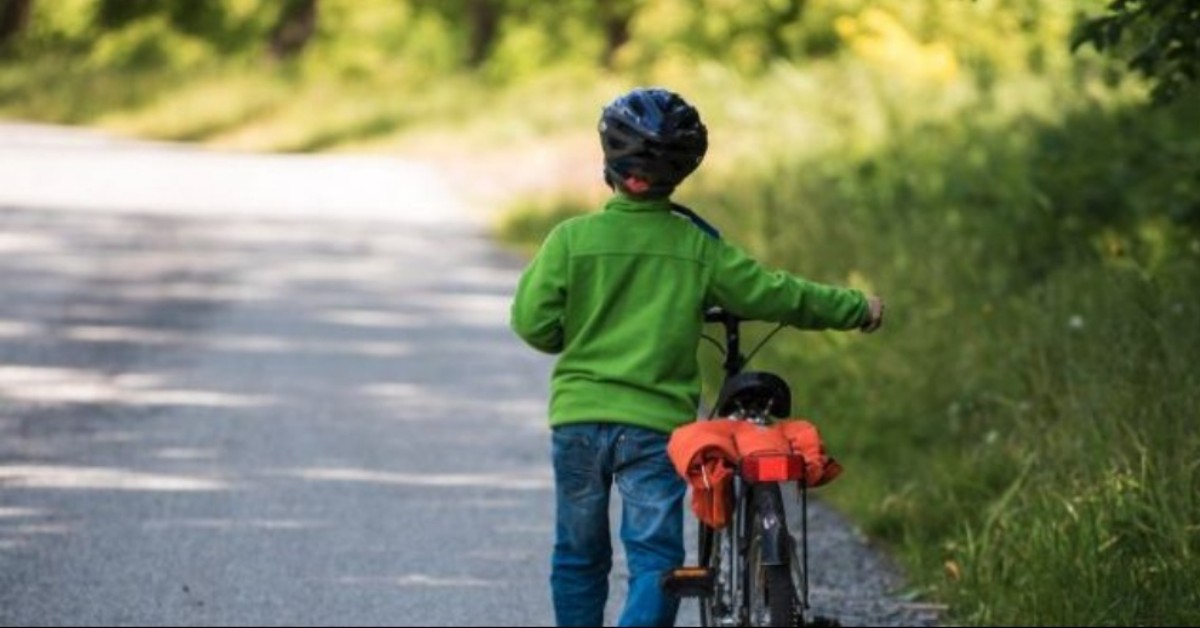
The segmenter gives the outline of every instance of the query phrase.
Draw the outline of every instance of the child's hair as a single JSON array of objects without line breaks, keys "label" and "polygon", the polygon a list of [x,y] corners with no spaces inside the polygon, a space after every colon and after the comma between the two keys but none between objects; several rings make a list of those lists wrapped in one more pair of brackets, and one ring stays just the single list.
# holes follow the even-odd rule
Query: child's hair
[{"label": "child's hair", "polygon": [[707,150],[707,131],[696,109],[677,94],[661,88],[637,88],[615,99],[604,107],[599,124],[599,131],[605,159],[604,177],[607,184],[629,195],[640,198],[664,198],[669,196],[680,183],[698,167]]}]

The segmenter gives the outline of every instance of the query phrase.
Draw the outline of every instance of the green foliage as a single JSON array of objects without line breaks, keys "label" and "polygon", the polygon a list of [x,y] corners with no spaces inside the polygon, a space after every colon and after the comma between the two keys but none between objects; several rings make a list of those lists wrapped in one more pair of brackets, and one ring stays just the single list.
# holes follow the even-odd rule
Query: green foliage
[{"label": "green foliage", "polygon": [[[895,13],[842,22],[843,54],[795,72],[776,67],[763,80],[745,81],[708,71],[686,89],[705,114],[717,149],[694,181],[683,184],[679,199],[703,212],[729,236],[769,263],[814,279],[881,292],[891,305],[889,325],[879,335],[799,334],[777,338],[758,366],[780,370],[795,384],[798,411],[815,419],[849,472],[824,494],[862,522],[869,534],[899,550],[924,593],[952,604],[949,621],[983,625],[1191,625],[1197,623],[1200,537],[1200,439],[1191,427],[1200,407],[1200,328],[1187,322],[1200,310],[1200,231],[1193,214],[1200,195],[1193,172],[1200,135],[1192,99],[1146,111],[1136,82],[1113,81],[1104,59],[1065,56],[1070,20],[1043,6],[1036,23],[1012,22],[1008,51],[975,49],[973,60],[944,75],[937,49],[913,36]],[[582,199],[527,205],[501,233],[531,245],[559,219],[598,205]],[[943,15],[950,50],[967,50],[972,19]],[[1058,23],[1059,47],[1028,39],[1049,21]],[[778,103],[787,103],[794,115],[780,116]],[[1005,12],[990,18],[1007,29]]]},{"label": "green foliage", "polygon": [[597,203],[570,196],[563,196],[546,199],[529,199],[511,208],[502,218],[496,228],[496,234],[503,241],[529,256],[535,253],[543,239],[555,225],[567,219],[593,211],[597,208]]},{"label": "green foliage", "polygon": [[[819,280],[874,288],[888,297],[892,319],[883,335],[867,338],[797,338],[777,346],[770,363],[790,374],[804,413],[817,417],[851,473],[829,496],[860,516],[874,535],[906,550],[910,566],[968,623],[1078,625],[1195,624],[1200,507],[1195,490],[1200,441],[1189,427],[1200,407],[1194,363],[1200,355],[1200,335],[1186,317],[1200,311],[1200,236],[1159,205],[1157,191],[1112,177],[1151,178],[1170,160],[1149,150],[1190,127],[1186,110],[1159,117],[1112,115],[1085,102],[1061,122],[980,126],[961,121],[900,135],[873,155],[849,159],[834,153],[691,192],[690,200],[710,211],[726,232],[777,265]],[[1117,191],[1108,208],[1093,191]]]},{"label": "green foliage", "polygon": [[[920,0],[628,0],[531,3],[514,0],[394,1],[321,0],[316,33],[298,58],[276,63],[265,54],[279,5],[255,0],[131,3],[103,20],[92,0],[39,1],[26,34],[0,57],[0,115],[101,124],[144,135],[277,150],[329,150],[420,131],[460,142],[463,152],[499,145],[504,157],[545,136],[590,136],[601,104],[632,84],[665,83],[699,106],[709,127],[712,147],[703,168],[679,195],[767,263],[819,280],[881,292],[890,302],[888,326],[879,335],[799,334],[780,336],[761,358],[797,384],[798,409],[816,420],[849,471],[825,496],[856,516],[872,535],[898,549],[924,592],[952,603],[951,621],[981,624],[1196,624],[1200,583],[1200,443],[1193,425],[1198,410],[1200,207],[1198,94],[1183,91],[1197,57],[1184,54],[1194,3],[1116,2],[1102,18],[1084,23],[1075,38],[1127,56],[1131,40],[1152,45],[1138,69],[1176,95],[1171,105],[1144,109],[1147,84],[1118,60],[1069,47],[1078,13],[1098,8],[1096,0]],[[499,228],[502,236],[530,253],[553,223],[599,206],[599,186],[523,202]],[[481,7],[497,12],[496,31],[468,17]]]},{"label": "green foliage", "polygon": [[1115,51],[1128,58],[1129,67],[1153,79],[1155,83],[1153,93],[1156,100],[1162,102],[1172,101],[1195,83],[1200,76],[1200,5],[1192,0],[1113,0],[1102,15],[1082,21],[1073,41],[1073,46],[1078,47],[1090,43],[1100,50]]},{"label": "green foliage", "polygon": [[[1200,278],[1195,233],[1169,223],[1152,195],[1126,189],[1107,210],[1087,190],[1113,190],[1112,172],[1128,168],[1129,176],[1152,175],[1162,163],[1131,163],[1121,158],[1118,136],[1151,146],[1162,138],[1087,109],[1061,123],[1035,129],[966,130],[957,142],[939,138],[936,149],[920,150],[902,143],[869,171],[854,166],[793,194],[816,206],[810,210],[843,225],[822,228],[813,219],[794,230],[784,226],[800,218],[776,201],[767,209],[776,215],[758,229],[771,257],[789,268],[836,280],[860,270],[889,297],[895,317],[884,347],[858,342],[844,349],[781,359],[832,426],[829,437],[850,447],[850,469],[883,468],[885,476],[868,476],[887,487],[875,504],[841,493],[835,497],[866,516],[874,532],[917,553],[913,560],[966,619],[987,625],[1038,622],[1061,625],[1190,624],[1196,622],[1194,592],[1200,573],[1183,549],[1196,550],[1197,502],[1178,494],[1193,485],[1200,443],[1185,427],[1200,407],[1194,371],[1200,340],[1193,329],[1178,329],[1186,312],[1200,311],[1193,287]],[[938,571],[947,560],[962,580],[938,584]],[[1072,520],[1062,516],[1063,502],[1089,505]],[[1105,133],[1109,149],[1095,154],[1098,142],[1087,130]],[[1136,492],[1120,482],[1132,472],[1139,479]],[[1070,603],[1060,601],[1065,586],[1073,591]]]},{"label": "green foliage", "polygon": [[1052,625],[1192,625],[1200,618],[1198,598],[1200,535],[1194,524],[1200,511],[1196,490],[1200,441],[1190,427],[1200,402],[1196,375],[1190,366],[1200,349],[1200,334],[1180,322],[1200,306],[1192,287],[1200,278],[1195,257],[1183,256],[1154,274],[1119,265],[1065,267],[1034,291],[1022,307],[1030,309],[1020,333],[1023,404],[1013,427],[1023,436],[1008,439],[1030,458],[1030,473],[1010,502],[992,512],[982,527],[946,546],[951,559],[962,565],[964,577],[955,593],[974,622],[991,625],[1023,622],[1030,609],[1040,609],[1038,621]]},{"label": "green foliage", "polygon": [[[1024,45],[1046,46],[1045,33],[1061,28],[1060,22],[1073,14],[1075,4],[1027,0],[1001,10],[993,2],[953,3],[853,0],[776,0],[754,3],[719,0],[574,0],[552,3],[531,3],[512,0],[398,0],[386,3],[353,3],[342,0],[319,0],[317,15],[321,42],[306,54],[322,58],[321,48],[379,49],[387,60],[399,58],[412,65],[432,60],[439,69],[483,69],[490,81],[513,81],[552,64],[595,67],[603,63],[623,71],[653,74],[693,60],[709,60],[746,72],[766,72],[774,63],[829,58],[854,45],[844,33],[845,20],[880,11],[896,16],[920,44],[942,39],[955,46],[960,57],[973,63],[1005,65],[1016,54],[1054,54],[1043,50],[1023,51]],[[39,57],[69,41],[87,47],[148,20],[163,19],[172,31],[204,40],[213,47],[213,58],[263,50],[280,13],[294,5],[251,0],[99,0],[58,0],[54,3],[37,3],[25,52]]]},{"label": "green foliage", "polygon": [[107,29],[124,27],[137,20],[153,15],[161,14],[168,9],[168,5],[154,0],[101,0],[95,4],[95,20],[98,25]]},{"label": "green foliage", "polygon": [[159,0],[101,0],[92,4],[94,13],[91,20],[102,35],[98,38],[103,41],[104,34],[123,29],[142,21],[162,17],[172,30],[191,36],[207,38],[216,42],[229,41],[223,37],[230,29],[230,10],[226,3],[218,2],[163,2]]},{"label": "green foliage", "polygon": [[141,19],[123,28],[115,34],[99,39],[87,59],[88,65],[105,70],[193,66],[206,60],[212,52],[203,40],[179,33],[172,26],[166,16],[160,15]]},{"label": "green foliage", "polygon": [[176,28],[194,33],[213,32],[219,29],[226,13],[225,5],[219,2],[163,2],[159,0],[102,0],[94,3],[94,21],[101,29],[120,29],[139,20],[165,14]]}]

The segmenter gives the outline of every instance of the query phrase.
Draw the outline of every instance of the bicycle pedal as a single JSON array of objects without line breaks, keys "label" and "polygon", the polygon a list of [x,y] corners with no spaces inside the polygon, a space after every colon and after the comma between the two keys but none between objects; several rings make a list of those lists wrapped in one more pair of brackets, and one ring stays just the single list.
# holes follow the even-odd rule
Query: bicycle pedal
[{"label": "bicycle pedal", "polygon": [[683,567],[669,572],[663,576],[661,583],[663,590],[669,594],[682,598],[702,598],[711,597],[715,592],[716,574],[714,569],[701,567]]}]

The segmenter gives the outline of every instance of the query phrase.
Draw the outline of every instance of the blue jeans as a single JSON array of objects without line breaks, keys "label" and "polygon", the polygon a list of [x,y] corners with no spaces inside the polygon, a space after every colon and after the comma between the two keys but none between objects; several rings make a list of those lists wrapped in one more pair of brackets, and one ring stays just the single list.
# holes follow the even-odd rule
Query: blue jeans
[{"label": "blue jeans", "polygon": [[551,585],[557,622],[561,626],[601,626],[608,594],[608,577],[613,563],[609,521],[609,500],[614,477],[624,503],[620,536],[625,545],[629,573],[629,594],[619,621],[620,626],[674,626],[679,600],[664,594],[659,583],[663,574],[681,566],[685,558],[683,535],[683,503],[687,485],[676,473],[666,453],[668,435],[631,426],[603,423],[591,423],[555,427],[552,438],[557,500],[556,540],[552,565]]}]

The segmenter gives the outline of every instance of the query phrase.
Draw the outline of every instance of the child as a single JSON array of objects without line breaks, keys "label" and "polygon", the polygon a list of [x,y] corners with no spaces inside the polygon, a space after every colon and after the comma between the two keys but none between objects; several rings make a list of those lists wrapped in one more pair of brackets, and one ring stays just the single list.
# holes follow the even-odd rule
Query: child
[{"label": "child", "polygon": [[565,221],[552,231],[521,278],[513,304],[511,323],[515,332],[537,350],[560,355],[553,374],[550,414],[557,499],[557,522],[551,581],[557,623],[562,626],[601,626],[612,560],[608,505],[614,478],[624,504],[620,533],[629,566],[629,593],[619,625],[673,626],[679,603],[659,589],[662,575],[682,565],[685,555],[682,530],[685,483],[675,472],[665,450],[671,431],[695,420],[701,391],[697,356],[706,308],[717,305],[745,319],[783,322],[801,328],[875,331],[882,323],[882,302],[854,290],[825,286],[765,268],[723,239],[691,212],[668,200],[678,184],[697,168],[707,149],[707,132],[696,110],[677,94],[661,89],[636,89],[613,100],[602,112],[599,129],[605,157],[604,179],[616,192],[601,212]]}]

